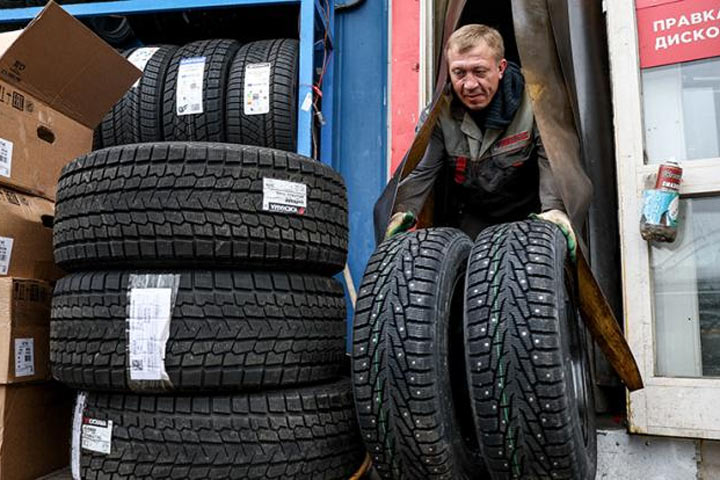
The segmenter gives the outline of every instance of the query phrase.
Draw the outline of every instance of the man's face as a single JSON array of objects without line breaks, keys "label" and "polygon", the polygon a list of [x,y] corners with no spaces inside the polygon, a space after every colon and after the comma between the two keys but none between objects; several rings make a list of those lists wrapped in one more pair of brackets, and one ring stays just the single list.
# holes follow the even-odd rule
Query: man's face
[{"label": "man's face", "polygon": [[455,49],[449,49],[447,56],[451,82],[456,95],[467,108],[474,111],[481,110],[488,106],[497,91],[499,84],[508,62],[504,59],[499,62],[495,59],[495,54],[483,41],[476,46],[461,54]]}]

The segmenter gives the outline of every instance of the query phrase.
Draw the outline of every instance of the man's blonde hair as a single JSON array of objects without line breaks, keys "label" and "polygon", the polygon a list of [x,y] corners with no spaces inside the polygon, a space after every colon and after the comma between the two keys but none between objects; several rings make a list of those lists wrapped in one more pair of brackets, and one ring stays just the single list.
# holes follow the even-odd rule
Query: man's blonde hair
[{"label": "man's blonde hair", "polygon": [[495,54],[495,58],[498,63],[503,59],[505,54],[504,42],[500,33],[495,28],[480,24],[468,24],[458,29],[452,33],[447,42],[445,52],[446,56],[451,49],[456,51],[461,54],[475,47],[483,41]]}]

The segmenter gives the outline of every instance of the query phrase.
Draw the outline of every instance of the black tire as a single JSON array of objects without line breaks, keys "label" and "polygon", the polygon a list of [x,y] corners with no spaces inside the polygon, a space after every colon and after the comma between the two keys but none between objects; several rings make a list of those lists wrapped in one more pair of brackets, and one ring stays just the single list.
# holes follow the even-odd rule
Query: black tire
[{"label": "black tire", "polygon": [[[54,232],[55,259],[66,271],[93,270],[110,266],[129,268],[252,267],[334,273],[342,270],[346,260],[348,238],[346,192],[341,176],[327,166],[296,154],[256,147],[203,143],[161,143],[129,145],[104,149],[79,158],[64,168],[58,186]],[[263,211],[263,177],[305,184],[307,188],[307,207],[303,214]]]},{"label": "black tire", "polygon": [[[178,49],[173,56],[165,79],[163,110],[164,139],[170,141],[199,141],[226,142],[226,98],[230,65],[240,44],[233,40],[222,40],[218,39],[193,42]],[[202,98],[203,104],[203,113],[187,115],[178,115],[176,110],[178,74],[181,60],[193,57],[205,57]]]},{"label": "black tire", "polygon": [[587,354],[585,329],[580,323],[574,301],[574,280],[566,263],[567,246],[565,238],[558,228],[546,222],[525,221],[491,227],[478,236],[469,261],[466,286],[466,336],[467,370],[478,437],[493,479],[556,479],[590,480],[595,478],[596,462],[596,440],[593,391]]},{"label": "black tire", "polygon": [[360,467],[365,455],[359,436],[349,381],[343,380],[328,385],[233,396],[145,396],[97,393],[88,393],[83,413],[84,419],[112,420],[111,452],[107,455],[84,449],[80,453],[80,469],[82,479],[185,479],[347,479]]},{"label": "black tire", "polygon": [[396,479],[476,479],[484,470],[472,426],[462,350],[462,314],[463,284],[467,259],[472,243],[464,233],[456,229],[436,228],[397,236],[382,243],[370,259],[358,296],[354,324],[353,355],[353,380],[356,405],[363,440],[381,477]]},{"label": "black tire", "polygon": [[[239,49],[231,67],[228,86],[227,109],[228,141],[234,143],[262,146],[289,151],[296,151],[298,68],[298,41],[293,39],[279,39],[253,42],[245,45]],[[246,66],[256,63],[269,63],[271,70],[269,81],[270,87],[270,111],[264,114],[248,115],[244,114],[245,96],[244,89]]]},{"label": "black tire", "polygon": [[[155,142],[162,141],[162,104],[165,75],[171,58],[177,47],[171,46],[157,46],[158,49],[148,61],[138,85],[129,89],[125,94],[106,115],[97,129],[99,133],[100,148],[121,145],[145,142]],[[132,49],[125,52],[124,56],[128,58],[139,49]]]},{"label": "black tire", "polygon": [[[83,21],[92,31],[110,45],[116,48],[127,48],[137,39],[126,16],[108,15],[106,16],[90,17]],[[62,2],[65,3],[86,3],[86,0],[74,1],[76,2]],[[48,3],[43,0],[43,4]]]},{"label": "black tire", "polygon": [[[321,276],[264,272],[224,272],[195,271],[191,272],[166,272],[179,274],[179,288],[171,319],[169,336],[166,346],[165,368],[173,386],[165,391],[195,391],[236,390],[285,387],[329,380],[338,377],[345,353],[345,302],[342,286],[334,279]],[[74,388],[116,391],[158,391],[154,382],[134,382],[131,389],[127,383],[126,322],[128,315],[128,284],[131,273],[149,274],[154,272],[98,272],[74,274],[61,279],[56,286],[52,304],[50,358],[54,378]]]},{"label": "black tire", "polygon": [[[110,111],[106,113],[101,123],[97,126],[95,130],[93,150],[96,150],[111,146],[138,143],[139,141],[139,94],[137,88],[130,88],[119,101],[114,104]],[[133,50],[128,50],[121,53],[126,59],[131,54]]]},{"label": "black tire", "polygon": [[92,151],[94,151],[99,150],[103,148],[103,145],[102,134],[100,126],[99,126],[94,130],[93,134],[93,138]]}]

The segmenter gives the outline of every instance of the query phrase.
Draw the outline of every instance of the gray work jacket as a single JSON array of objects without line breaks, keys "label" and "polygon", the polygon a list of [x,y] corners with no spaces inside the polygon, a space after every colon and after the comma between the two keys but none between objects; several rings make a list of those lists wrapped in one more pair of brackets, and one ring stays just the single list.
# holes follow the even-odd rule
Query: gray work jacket
[{"label": "gray work jacket", "polygon": [[[555,209],[565,210],[553,178],[548,161],[535,122],[529,97],[526,92],[510,125],[503,130],[489,128],[483,133],[471,116],[457,100],[450,101],[447,108],[441,112],[424,156],[415,169],[400,183],[394,211],[411,211],[418,216],[443,166],[447,165],[455,169],[459,160],[464,166],[462,178],[455,174],[455,181],[466,189],[470,187],[478,190],[480,196],[489,200],[496,196],[500,202],[487,201],[488,205],[500,205],[508,209],[508,180],[526,164],[537,162],[538,176],[537,184],[532,186],[539,196],[540,211]],[[486,217],[494,217],[486,212],[467,212]],[[470,208],[483,209],[482,202],[476,202]],[[526,193],[517,192],[518,196]]]}]

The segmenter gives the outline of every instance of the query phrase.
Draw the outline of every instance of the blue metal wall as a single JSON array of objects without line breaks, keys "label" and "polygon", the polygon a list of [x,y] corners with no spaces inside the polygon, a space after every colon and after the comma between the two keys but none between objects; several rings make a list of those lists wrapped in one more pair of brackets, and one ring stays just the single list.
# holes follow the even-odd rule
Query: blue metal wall
[{"label": "blue metal wall", "polygon": [[388,0],[367,0],[360,5],[349,10],[340,10],[336,12],[335,45],[335,99],[333,165],[344,177],[348,188],[350,236],[349,265],[356,288],[358,288],[367,262],[374,249],[374,239],[371,209],[386,183],[387,167],[387,100]]}]

